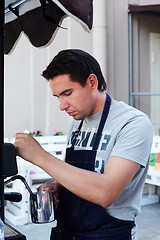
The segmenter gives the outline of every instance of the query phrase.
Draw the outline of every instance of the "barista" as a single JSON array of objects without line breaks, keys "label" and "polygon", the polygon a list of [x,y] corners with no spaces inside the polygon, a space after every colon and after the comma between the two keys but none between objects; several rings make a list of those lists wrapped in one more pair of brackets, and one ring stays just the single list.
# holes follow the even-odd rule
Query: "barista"
[{"label": "barista", "polygon": [[135,224],[135,219],[140,210],[140,204],[142,191],[148,168],[150,151],[152,140],[152,127],[149,118],[143,113],[129,106],[123,102],[119,102],[110,97],[106,92],[106,84],[99,65],[97,61],[89,54],[81,50],[70,49],[61,51],[51,62],[43,73],[43,75],[49,82],[53,95],[59,99],[60,107],[60,111],[65,111],[73,118],[73,122],[68,137],[65,161],[62,161],[51,155],[40,146],[37,141],[27,134],[19,133],[16,135],[15,146],[20,156],[25,159],[40,167],[55,179],[57,183],[45,183],[40,189],[58,191],[58,204],[56,213],[57,219],[57,226],[52,229],[51,238],[53,240],[63,239],[68,240],[74,239],[81,240],[81,239],[122,240],[136,239]]}]

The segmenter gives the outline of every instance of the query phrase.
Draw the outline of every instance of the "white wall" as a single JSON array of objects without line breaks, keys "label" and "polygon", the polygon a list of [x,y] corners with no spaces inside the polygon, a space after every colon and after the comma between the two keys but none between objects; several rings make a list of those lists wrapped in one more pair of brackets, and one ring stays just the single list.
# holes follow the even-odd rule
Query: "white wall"
[{"label": "white wall", "polygon": [[[100,63],[104,75],[107,80],[109,93],[117,100],[121,100],[127,103],[129,102],[129,58],[128,13],[128,4],[160,4],[160,0],[100,0],[94,0],[94,23],[93,28],[90,34],[84,31],[80,24],[70,18],[65,19],[62,23],[62,26],[67,27],[69,30],[59,29],[57,34],[53,42],[49,47],[40,49],[34,48],[24,36],[20,41],[11,55],[5,57],[5,137],[12,138],[17,131],[23,131],[27,128],[29,131],[42,130],[44,135],[49,135],[54,133],[54,129],[58,128],[66,134],[71,120],[66,114],[59,111],[57,100],[52,97],[48,84],[40,75],[50,61],[61,49],[72,48],[80,48],[94,55]],[[139,73],[138,68],[134,72],[135,76]],[[137,33],[134,30],[134,38]],[[136,54],[134,49],[134,56]]]},{"label": "white wall", "polygon": [[128,0],[129,4],[134,4],[137,5],[135,4],[140,5],[149,5],[160,4],[160,0],[129,0],[129,2]]},{"label": "white wall", "polygon": [[8,138],[13,138],[16,132],[24,131],[25,129],[32,131],[41,130],[44,135],[50,135],[54,134],[54,129],[59,128],[66,135],[71,120],[67,115],[59,110],[58,102],[52,95],[47,81],[40,75],[52,59],[60,50],[68,48],[80,48],[92,54],[92,33],[86,33],[80,24],[70,18],[66,18],[62,23],[62,26],[67,27],[69,30],[60,29],[51,45],[46,48],[34,48],[23,34],[21,38],[12,54],[5,56],[5,109],[4,126],[5,124],[4,136]]}]

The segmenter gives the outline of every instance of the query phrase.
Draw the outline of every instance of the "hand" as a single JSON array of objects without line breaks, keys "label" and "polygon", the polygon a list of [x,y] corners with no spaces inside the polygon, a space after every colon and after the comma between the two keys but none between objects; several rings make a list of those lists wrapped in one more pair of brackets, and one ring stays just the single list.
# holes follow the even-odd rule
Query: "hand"
[{"label": "hand", "polygon": [[41,185],[38,187],[38,191],[54,191],[55,192],[57,188],[57,182],[45,182],[45,183]]},{"label": "hand", "polygon": [[38,191],[53,191],[54,193],[55,203],[59,202],[58,201],[58,191],[59,185],[56,181],[54,182],[46,182],[38,187]]},{"label": "hand", "polygon": [[17,151],[17,154],[24,159],[31,162],[36,165],[38,165],[38,157],[42,155],[45,151],[40,145],[31,135],[24,133],[17,133],[15,138],[15,142],[14,145]]}]

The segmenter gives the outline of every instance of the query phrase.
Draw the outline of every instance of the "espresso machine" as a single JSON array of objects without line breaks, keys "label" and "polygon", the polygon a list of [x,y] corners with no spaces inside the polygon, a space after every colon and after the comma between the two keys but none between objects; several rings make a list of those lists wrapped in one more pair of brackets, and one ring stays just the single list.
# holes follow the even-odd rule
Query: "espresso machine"
[{"label": "espresso machine", "polygon": [[[1,172],[1,181],[3,181],[3,187],[4,185],[4,179],[9,178],[7,177],[15,176],[18,172],[16,158],[16,151],[14,145],[9,143],[4,143],[3,146],[3,168]],[[4,201],[20,202],[22,198],[22,195],[19,193],[15,192],[9,193],[10,192],[5,193],[4,191],[4,187],[2,188],[1,186],[1,206],[0,204],[1,210],[1,217],[4,221],[5,222],[4,209]],[[26,240],[26,236],[25,236],[18,231],[7,223],[5,223],[5,236],[5,240]]]}]

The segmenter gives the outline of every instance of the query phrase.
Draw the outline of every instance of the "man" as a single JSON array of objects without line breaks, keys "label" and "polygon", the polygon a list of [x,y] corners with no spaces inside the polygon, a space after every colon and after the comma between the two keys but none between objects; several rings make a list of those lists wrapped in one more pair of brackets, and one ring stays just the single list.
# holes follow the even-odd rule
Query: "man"
[{"label": "man", "polygon": [[122,102],[118,102],[105,93],[106,83],[104,79],[98,62],[90,55],[84,51],[71,49],[62,51],[54,58],[43,73],[43,75],[49,82],[53,95],[59,99],[60,109],[74,118],[68,138],[65,161],[59,160],[42,149],[40,145],[28,134],[17,134],[15,144],[19,155],[25,159],[40,167],[55,179],[57,183],[47,183],[40,187],[40,190],[53,190],[58,191],[58,197],[59,201],[56,212],[57,223],[57,227],[52,229],[51,238],[53,240],[61,239],[66,240],[76,239],[77,240],[85,239],[108,240],[123,240],[136,239],[135,228],[135,219],[140,210],[140,201],[149,163],[149,158],[152,139],[152,126],[148,117],[143,113],[129,106]]}]

